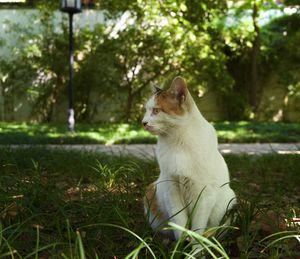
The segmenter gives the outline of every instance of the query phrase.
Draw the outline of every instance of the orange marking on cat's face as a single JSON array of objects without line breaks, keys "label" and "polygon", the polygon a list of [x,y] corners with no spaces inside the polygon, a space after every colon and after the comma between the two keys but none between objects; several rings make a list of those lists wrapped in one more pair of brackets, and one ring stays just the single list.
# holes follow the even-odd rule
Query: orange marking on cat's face
[{"label": "orange marking on cat's face", "polygon": [[174,93],[170,90],[166,90],[168,91],[164,91],[155,97],[155,100],[158,108],[159,108],[164,112],[171,115],[176,115],[181,116],[184,114],[184,110],[180,104],[176,99],[175,93]]},{"label": "orange marking on cat's face", "polygon": [[156,194],[156,187],[154,184],[150,184],[146,189],[146,195],[145,193],[144,203],[150,210],[153,215],[158,218],[163,218],[163,215],[159,207]]}]

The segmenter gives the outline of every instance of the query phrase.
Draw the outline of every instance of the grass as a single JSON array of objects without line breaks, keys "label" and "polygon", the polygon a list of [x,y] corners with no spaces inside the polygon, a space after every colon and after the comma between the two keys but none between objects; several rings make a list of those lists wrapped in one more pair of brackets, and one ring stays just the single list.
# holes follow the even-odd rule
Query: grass
[{"label": "grass", "polygon": [[[72,134],[68,133],[64,124],[39,124],[17,123],[10,123],[0,122],[0,143],[3,144],[91,144],[147,143],[156,143],[156,138],[142,129],[141,125],[137,124],[80,124],[76,125],[76,133]],[[219,122],[213,123],[218,133],[219,143],[225,143],[230,142],[235,143],[268,142],[281,142],[285,143],[292,142],[299,142],[300,138],[300,124],[292,123],[277,123],[267,122],[261,123],[240,121],[242,122]]]},{"label": "grass", "polygon": [[[179,258],[179,253],[189,253],[190,247],[183,241],[169,247],[163,245],[159,236],[151,231],[143,213],[142,200],[146,186],[157,178],[159,171],[156,162],[152,160],[145,160],[128,157],[114,157],[91,153],[83,153],[72,151],[53,151],[42,148],[19,149],[15,150],[0,148],[0,258],[138,258]],[[222,253],[224,258],[300,258],[299,236],[300,230],[292,221],[299,215],[300,189],[300,156],[292,155],[237,156],[225,156],[232,175],[232,186],[239,198],[239,203],[235,213],[236,217],[233,224],[237,229],[230,230],[226,237],[218,240],[212,238],[196,237],[217,256]],[[194,234],[186,231],[187,236]]]}]

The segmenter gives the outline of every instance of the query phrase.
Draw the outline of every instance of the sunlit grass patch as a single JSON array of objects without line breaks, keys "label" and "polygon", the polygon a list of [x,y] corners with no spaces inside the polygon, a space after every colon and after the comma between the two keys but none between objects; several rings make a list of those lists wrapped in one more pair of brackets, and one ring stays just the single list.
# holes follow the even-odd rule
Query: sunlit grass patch
[{"label": "sunlit grass patch", "polygon": [[[156,137],[150,134],[143,129],[141,125],[137,124],[128,124],[124,123],[114,124],[105,123],[99,124],[76,124],[76,133],[70,134],[67,130],[67,126],[63,124],[5,123],[0,121],[0,144],[95,144],[148,143],[156,143]],[[234,142],[232,143],[255,142],[299,142],[300,136],[300,125],[295,123],[268,123],[248,122],[243,121],[239,122],[219,122],[213,123],[216,129],[220,143]]]},{"label": "sunlit grass patch", "polygon": [[251,122],[242,121],[238,122],[231,122],[213,123],[218,133],[219,141],[222,142],[260,142],[298,142],[300,134],[300,125],[296,123],[286,123],[264,122]]},{"label": "sunlit grass patch", "polygon": [[[50,150],[42,148],[12,150],[0,148],[0,256],[19,258],[23,257],[80,258],[83,254],[88,258],[124,258],[130,254],[130,259],[138,255],[142,258],[153,258],[152,250],[156,258],[177,258],[192,253],[192,246],[184,240],[165,247],[159,236],[150,229],[143,212],[142,200],[146,186],[157,178],[159,171],[156,161],[126,157],[113,157],[100,154],[83,152]],[[298,155],[233,156],[225,156],[232,176],[232,186],[238,195],[239,203],[235,212],[235,219],[226,236],[214,240],[212,236],[198,237],[198,242],[204,242],[206,255],[210,253],[209,249],[217,256],[226,255],[230,258],[298,258],[300,254],[298,238],[299,234],[299,203],[300,161]]]}]

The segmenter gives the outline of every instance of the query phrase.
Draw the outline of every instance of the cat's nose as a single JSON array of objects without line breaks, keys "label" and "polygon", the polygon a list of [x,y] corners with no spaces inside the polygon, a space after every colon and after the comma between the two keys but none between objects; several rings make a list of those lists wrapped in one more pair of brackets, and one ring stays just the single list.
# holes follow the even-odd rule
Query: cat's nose
[{"label": "cat's nose", "polygon": [[146,127],[148,123],[149,122],[142,122],[143,126]]}]

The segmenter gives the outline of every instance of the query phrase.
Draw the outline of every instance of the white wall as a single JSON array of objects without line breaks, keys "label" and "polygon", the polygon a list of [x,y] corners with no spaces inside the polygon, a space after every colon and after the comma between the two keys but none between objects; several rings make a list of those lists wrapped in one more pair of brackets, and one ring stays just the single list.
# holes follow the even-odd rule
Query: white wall
[{"label": "white wall", "polygon": [[[8,60],[12,59],[17,51],[30,42],[20,42],[19,38],[22,36],[22,33],[18,34],[9,30],[12,25],[20,26],[24,31],[29,28],[38,33],[40,29],[40,23],[38,19],[39,11],[35,9],[0,9],[0,59]],[[4,98],[2,94],[1,83],[0,81],[0,120],[3,120],[12,115],[15,120],[25,120],[28,118],[30,111],[30,105],[25,97],[14,101],[15,102],[13,114],[5,114],[4,102]],[[84,10],[83,12],[75,15],[74,18],[74,30],[77,30],[81,28],[88,28],[93,29],[94,25],[100,23],[104,23],[104,17],[103,12],[94,10]],[[68,14],[62,12],[58,10],[53,14],[53,21],[57,26],[58,30],[60,30],[61,26],[59,26],[63,19],[68,19]],[[1,66],[0,68],[0,77],[1,75]]]},{"label": "white wall", "polygon": [[[32,23],[32,17],[38,17],[38,11],[34,9],[5,9],[1,10],[0,8],[0,41],[4,40],[6,44],[2,47],[0,43],[0,58],[10,58],[11,54],[11,47],[21,47],[17,45],[18,41],[18,35],[9,32],[9,23],[17,24],[25,28],[29,26],[33,27],[33,30],[37,32],[39,31],[39,27],[40,25],[38,19],[34,19],[33,24]],[[83,12],[75,15],[74,18],[74,30],[81,28],[87,27],[91,29],[98,23],[104,23],[104,17],[103,12],[94,10],[84,10]],[[60,11],[54,13],[53,19],[54,23],[59,24],[62,20],[63,16],[67,19],[67,14]],[[58,25],[57,28],[61,28]]]}]

